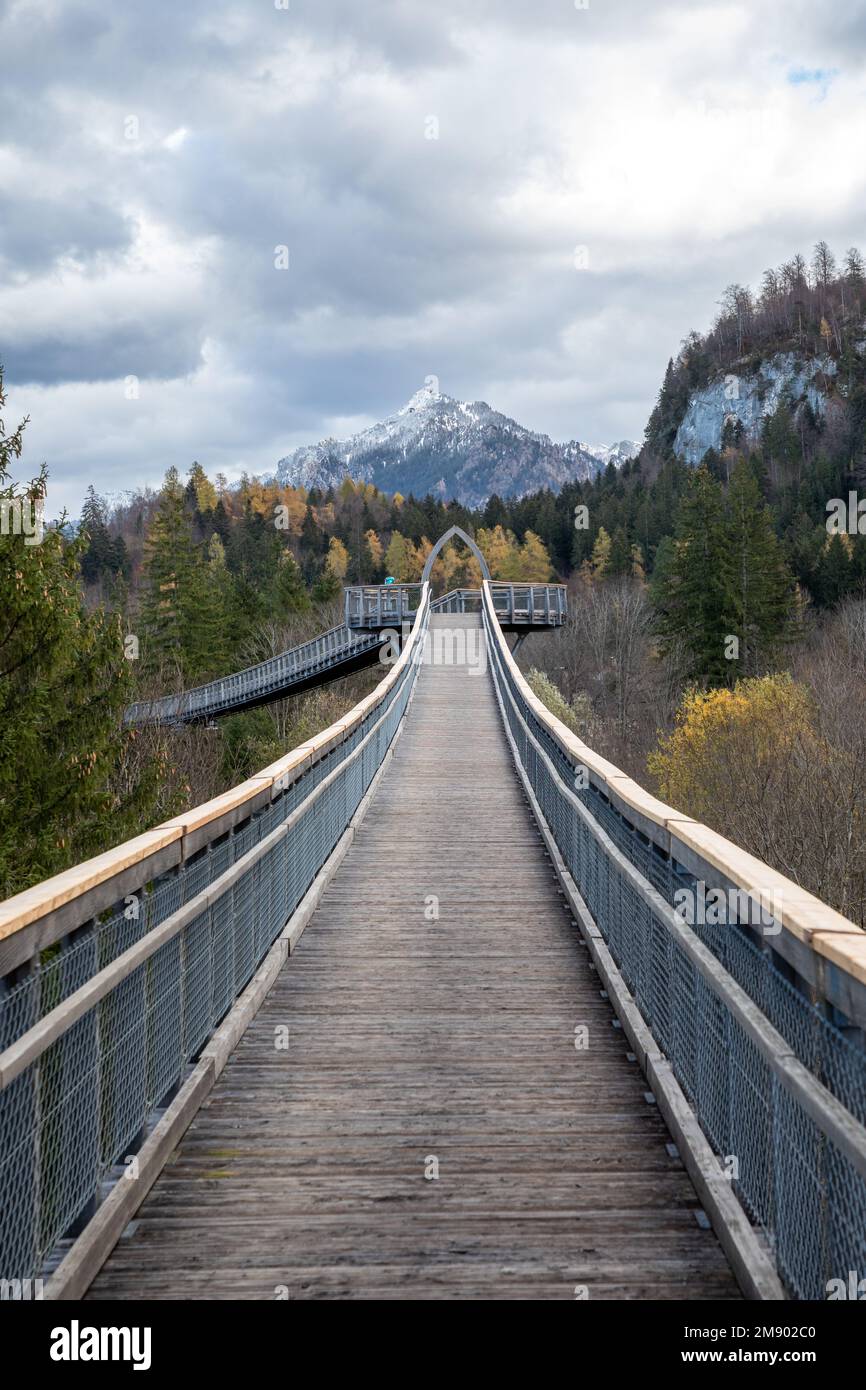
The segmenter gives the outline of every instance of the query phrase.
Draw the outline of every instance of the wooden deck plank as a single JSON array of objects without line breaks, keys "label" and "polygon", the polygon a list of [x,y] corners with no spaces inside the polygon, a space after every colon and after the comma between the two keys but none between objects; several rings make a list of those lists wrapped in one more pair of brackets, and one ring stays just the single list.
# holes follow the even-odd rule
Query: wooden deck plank
[{"label": "wooden deck plank", "polygon": [[[696,1222],[697,1199],[656,1107],[646,1104],[645,1088],[570,916],[513,771],[488,675],[424,665],[402,737],[364,823],[298,946],[173,1159],[93,1285],[91,1298],[569,1299],[584,1284],[591,1299],[735,1299],[739,1294],[717,1240]],[[588,1050],[574,1049],[576,1026],[589,1028]],[[438,1159],[439,1179],[427,1180],[431,1157]],[[274,1047],[287,1028],[288,1050]]]}]

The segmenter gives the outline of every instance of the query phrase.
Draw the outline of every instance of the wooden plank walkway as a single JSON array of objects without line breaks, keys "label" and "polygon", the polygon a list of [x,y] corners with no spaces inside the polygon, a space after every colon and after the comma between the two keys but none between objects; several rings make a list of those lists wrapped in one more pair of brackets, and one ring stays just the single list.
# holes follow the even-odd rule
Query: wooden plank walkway
[{"label": "wooden plank walkway", "polygon": [[[697,1224],[698,1201],[683,1167],[666,1149],[671,1140],[628,1050],[568,912],[513,769],[488,672],[472,674],[462,665],[424,665],[401,739],[360,831],[299,944],[200,1114],[91,1289],[90,1298],[417,1298],[444,1299],[573,1298],[581,1285],[592,1299],[733,1299],[740,1296],[715,1236]],[[476,616],[434,615],[434,626],[478,625]],[[574,1029],[589,1027],[589,1049],[575,1050]],[[276,1029],[289,1028],[288,1051],[276,1050]]]}]

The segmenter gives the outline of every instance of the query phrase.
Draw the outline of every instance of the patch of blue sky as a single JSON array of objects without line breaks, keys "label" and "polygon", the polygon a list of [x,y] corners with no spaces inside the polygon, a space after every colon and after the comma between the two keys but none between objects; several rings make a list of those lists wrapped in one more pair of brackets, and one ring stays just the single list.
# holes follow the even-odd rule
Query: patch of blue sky
[{"label": "patch of blue sky", "polygon": [[789,70],[787,74],[787,81],[792,85],[815,85],[826,89],[832,81],[839,73],[839,68],[808,68],[803,65]]}]

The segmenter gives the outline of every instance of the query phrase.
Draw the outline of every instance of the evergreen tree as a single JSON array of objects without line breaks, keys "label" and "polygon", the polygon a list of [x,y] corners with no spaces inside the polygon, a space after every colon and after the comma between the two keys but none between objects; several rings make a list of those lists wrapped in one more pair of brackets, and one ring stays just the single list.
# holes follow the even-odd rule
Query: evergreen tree
[{"label": "evergreen tree", "polygon": [[274,577],[281,547],[278,531],[270,518],[254,508],[248,494],[241,518],[233,527],[227,552],[227,561],[229,568],[236,578],[243,581],[244,591],[253,605],[251,616],[264,616],[266,605],[265,597]]},{"label": "evergreen tree", "polygon": [[215,532],[207,543],[203,557],[197,557],[191,572],[186,601],[180,601],[183,618],[184,672],[191,683],[199,683],[230,671],[234,654],[238,645],[238,633],[235,587],[227,567],[225,549],[219,536]]},{"label": "evergreen tree", "polygon": [[220,537],[224,547],[228,545],[231,533],[231,522],[223,499],[219,498],[211,515],[210,522],[214,532]]},{"label": "evergreen tree", "polygon": [[489,498],[484,509],[483,518],[483,525],[485,529],[492,530],[498,526],[506,527],[509,519],[505,504],[499,496],[494,493]]},{"label": "evergreen tree", "polygon": [[141,610],[146,639],[144,653],[148,665],[153,669],[169,667],[186,676],[197,664],[190,651],[191,630],[200,616],[201,587],[196,574],[198,559],[193,538],[191,520],[185,506],[184,491],[176,469],[172,467],[167,472],[155,515],[145,538],[144,583]]},{"label": "evergreen tree", "polygon": [[300,568],[291,551],[286,548],[280,552],[275,581],[275,604],[277,615],[282,616],[303,612],[309,608],[309,597]]},{"label": "evergreen tree", "polygon": [[657,627],[663,650],[682,652],[690,677],[716,684],[725,684],[737,674],[725,656],[725,639],[732,631],[723,501],[720,484],[702,467],[694,472],[677,511],[674,535],[659,547],[651,592],[657,615]]},{"label": "evergreen tree", "polygon": [[339,597],[342,587],[340,580],[325,567],[316,579],[311,589],[311,597],[314,602],[320,604],[327,604]]},{"label": "evergreen tree", "polygon": [[721,447],[722,453],[729,449],[737,449],[743,440],[745,432],[743,423],[735,414],[729,414],[724,422],[721,437]]},{"label": "evergreen tree", "polygon": [[726,539],[727,561],[726,580],[730,594],[731,632],[740,638],[740,655],[736,673],[739,677],[758,673],[760,658],[771,659],[780,645],[790,636],[794,597],[793,579],[776,536],[770,509],[764,505],[758,483],[748,463],[741,459],[734,468],[726,501]]},{"label": "evergreen tree", "polygon": [[621,526],[616,529],[613,535],[610,546],[607,565],[607,573],[612,576],[620,576],[630,574],[632,570],[632,549],[625,528]]},{"label": "evergreen tree", "polygon": [[851,589],[854,577],[852,564],[850,539],[844,532],[827,536],[818,559],[814,576],[814,586],[818,600],[824,606],[832,606],[840,602]]},{"label": "evergreen tree", "polygon": [[845,275],[850,285],[861,287],[866,281],[866,270],[862,254],[857,247],[852,247],[847,251],[845,259]]},{"label": "evergreen tree", "polygon": [[122,536],[112,538],[108,530],[106,503],[97,495],[92,484],[88,486],[82,509],[79,529],[85,543],[81,556],[81,574],[86,583],[94,583],[106,576],[113,576],[124,573],[127,563],[126,546]]},{"label": "evergreen tree", "polygon": [[[0,526],[0,892],[4,897],[106,848],[149,824],[161,770],[153,763],[143,778],[132,778],[126,787],[119,773],[134,734],[122,728],[122,710],[132,697],[129,661],[125,661],[120,618],[99,608],[89,612],[82,601],[78,580],[85,541],[65,542],[62,526],[45,528],[36,544],[18,528]],[[45,494],[45,470],[25,488],[11,481],[11,463],[21,454],[23,425],[7,435],[0,417],[0,505],[5,513],[36,504]],[[0,410],[5,400],[0,372]]]},{"label": "evergreen tree", "polygon": [[762,430],[761,442],[763,455],[772,468],[775,463],[790,468],[800,456],[800,447],[790,407],[786,400],[781,400],[773,415],[766,417]]},{"label": "evergreen tree", "polygon": [[670,454],[691,386],[679,362],[676,366],[670,358],[656,405],[651,413],[645,432],[646,442],[652,450],[663,457]]}]

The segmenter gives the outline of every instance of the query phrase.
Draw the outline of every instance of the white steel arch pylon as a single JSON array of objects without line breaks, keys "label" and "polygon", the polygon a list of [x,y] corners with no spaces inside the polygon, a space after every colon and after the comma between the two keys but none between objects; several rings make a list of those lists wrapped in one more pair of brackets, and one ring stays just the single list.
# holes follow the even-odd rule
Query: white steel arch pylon
[{"label": "white steel arch pylon", "polygon": [[439,553],[451,538],[456,537],[462,540],[478,561],[481,569],[483,579],[490,582],[491,576],[487,564],[481,551],[476,542],[461,527],[454,525],[439,538],[427,558],[422,574],[422,583],[429,580],[433,565]]}]

